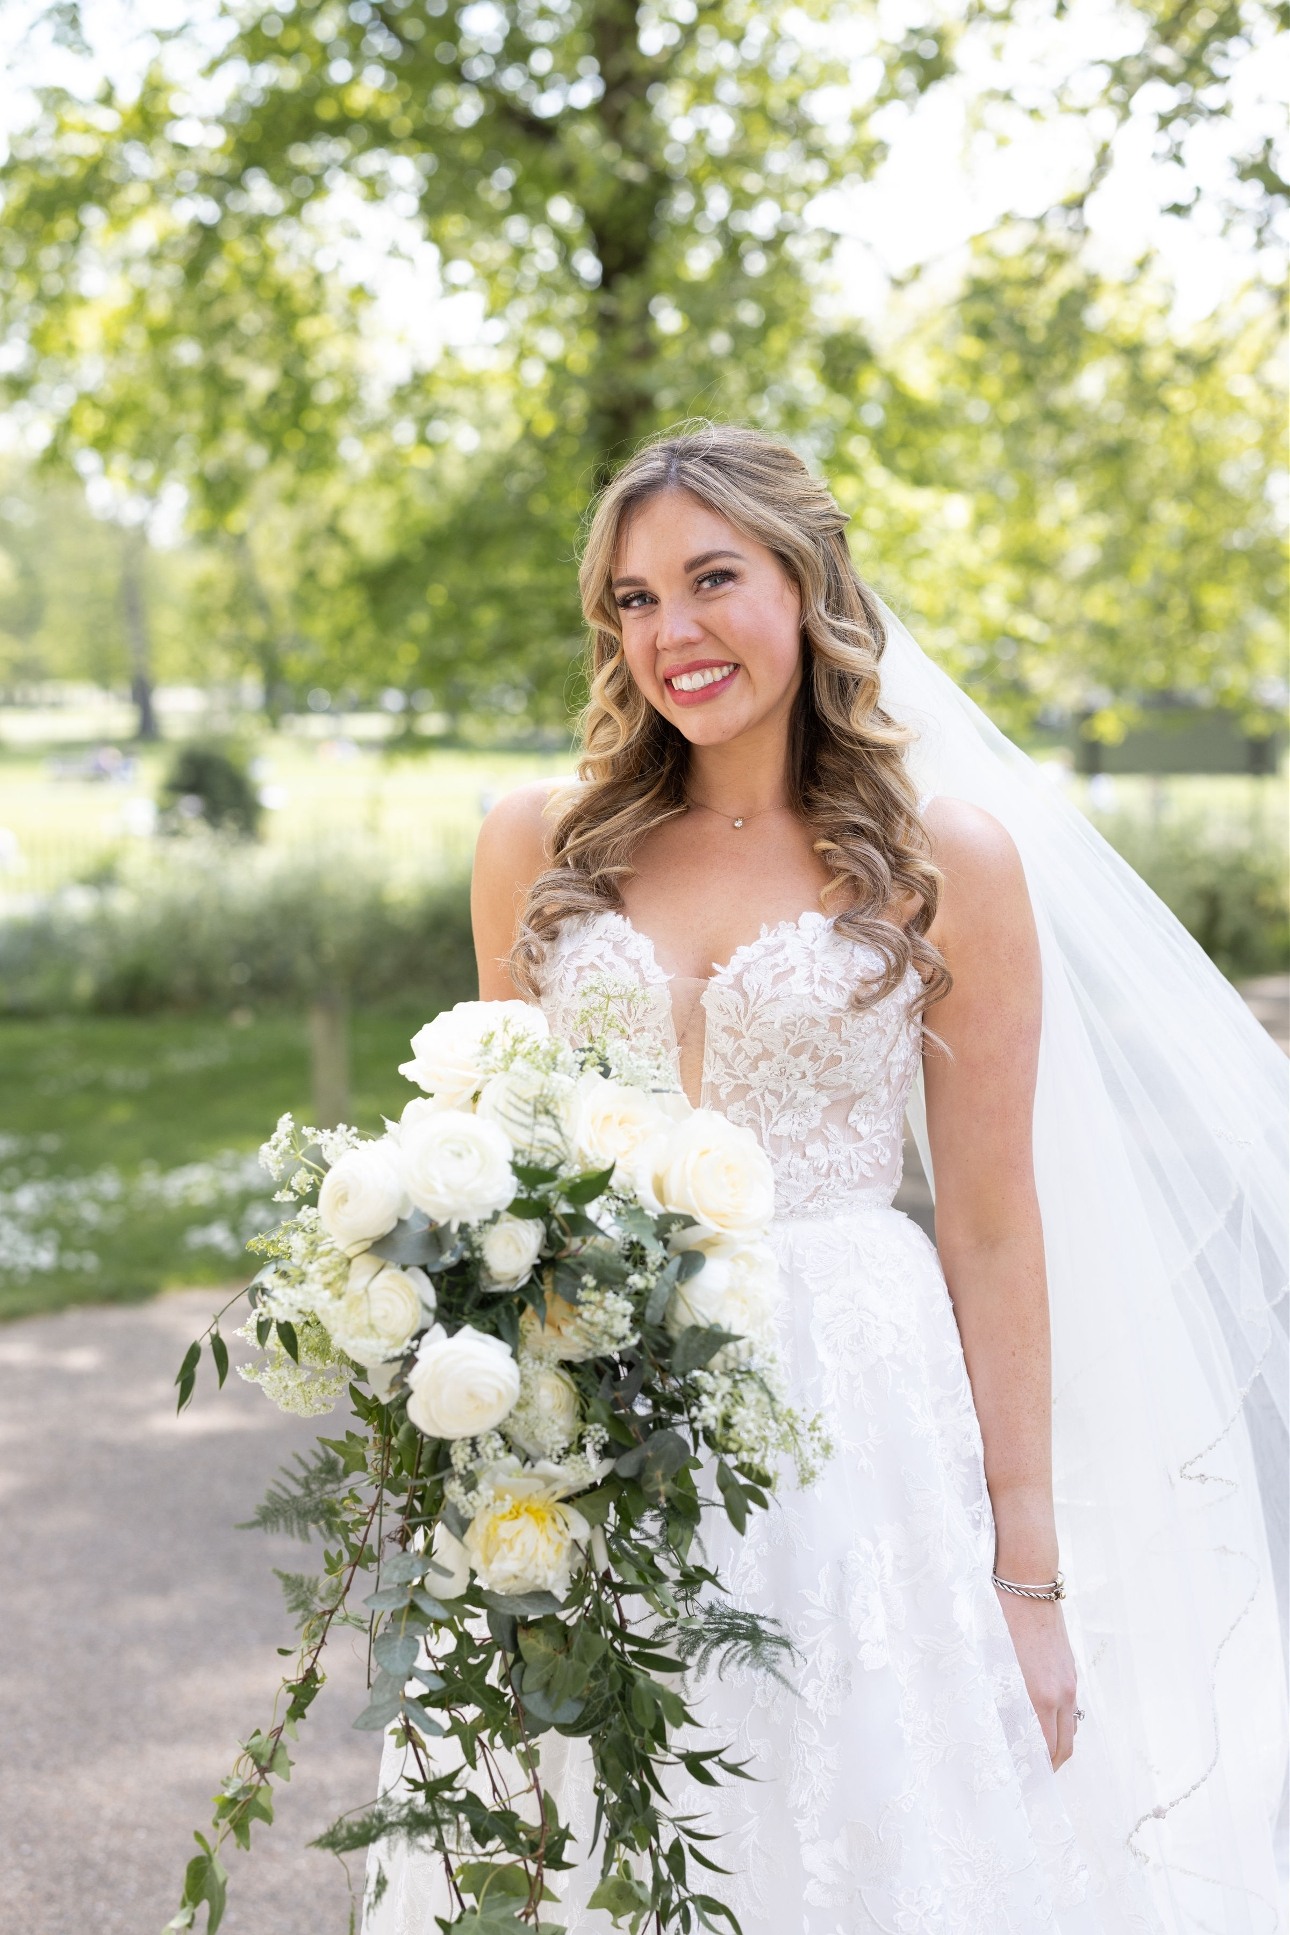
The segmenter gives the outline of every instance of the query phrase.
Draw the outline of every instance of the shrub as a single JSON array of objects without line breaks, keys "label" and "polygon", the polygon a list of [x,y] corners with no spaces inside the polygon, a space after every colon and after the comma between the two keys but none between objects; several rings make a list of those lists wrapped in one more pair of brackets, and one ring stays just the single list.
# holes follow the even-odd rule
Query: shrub
[{"label": "shrub", "polygon": [[130,1013],[234,1007],[251,1002],[305,1002],[333,994],[362,1001],[409,995],[423,996],[427,1012],[473,994],[475,980],[467,881],[457,878],[395,879],[370,850],[337,847],[310,862],[211,838],[188,840],[131,862],[107,885],[67,889],[23,916],[0,924],[0,1007],[7,1013]]},{"label": "shrub", "polygon": [[208,828],[249,839],[257,835],[261,811],[259,797],[243,757],[233,749],[219,742],[190,741],[178,748],[162,784],[160,803],[164,826],[171,831],[182,830],[186,820],[200,819]]},{"label": "shrub", "polygon": [[1188,929],[1223,972],[1235,981],[1290,968],[1290,910],[1287,853],[1272,842],[1252,843],[1225,826],[1214,830],[1193,819],[1154,825],[1124,814],[1098,820],[1099,828]]}]

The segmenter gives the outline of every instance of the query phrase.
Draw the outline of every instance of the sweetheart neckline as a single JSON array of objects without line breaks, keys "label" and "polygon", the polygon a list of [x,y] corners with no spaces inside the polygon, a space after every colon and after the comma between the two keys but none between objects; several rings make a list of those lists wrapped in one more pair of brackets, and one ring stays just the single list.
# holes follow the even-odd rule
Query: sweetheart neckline
[{"label": "sweetheart neckline", "polygon": [[700,977],[683,976],[677,971],[664,968],[659,958],[653,937],[636,925],[626,913],[616,909],[600,909],[592,918],[616,921],[646,949],[654,971],[667,983],[677,980],[698,982],[705,988],[729,975],[748,955],[770,939],[807,930],[807,925],[815,922],[833,929],[838,917],[827,915],[817,908],[807,908],[795,917],[787,917],[773,924],[763,923],[757,936],[737,947],[725,963],[712,963],[712,974]]}]

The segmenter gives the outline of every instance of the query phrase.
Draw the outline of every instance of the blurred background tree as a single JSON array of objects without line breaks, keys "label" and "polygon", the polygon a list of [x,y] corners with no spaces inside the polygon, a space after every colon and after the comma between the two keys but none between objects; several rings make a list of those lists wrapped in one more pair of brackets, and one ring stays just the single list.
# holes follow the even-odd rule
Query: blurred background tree
[{"label": "blurred background tree", "polygon": [[[272,711],[308,685],[430,687],[450,719],[475,710],[556,722],[567,714],[578,631],[571,560],[587,495],[644,434],[694,413],[750,420],[792,436],[832,474],[857,515],[858,561],[1014,728],[1056,704],[1094,712],[1111,732],[1145,693],[1183,691],[1265,712],[1279,657],[1272,495],[1278,316],[1265,282],[1203,326],[1179,328],[1165,279],[1146,261],[1117,281],[1089,261],[1086,218],[1124,129],[1154,144],[1183,208],[1200,193],[1186,158],[1198,132],[1224,146],[1229,165],[1204,212],[1258,240],[1287,194],[1268,139],[1244,150],[1231,128],[1236,60],[1274,31],[1267,9],[1134,1],[1055,77],[1026,74],[1024,47],[1067,10],[934,6],[892,34],[883,11],[743,0],[309,0],[273,7],[251,0],[158,43],[134,85],[47,89],[1,171],[0,308],[9,333],[10,392],[47,426],[46,460],[110,479],[125,503],[182,489],[189,531],[207,547],[204,619],[259,676]],[[915,277],[881,328],[861,327],[838,298],[841,216],[881,166],[892,121],[967,78],[979,140],[1006,143],[1010,117],[1045,112],[1074,157],[1050,206],[984,234],[954,286]],[[374,247],[387,272],[401,257],[422,340],[397,352],[373,325],[382,292],[366,264]],[[44,14],[44,29],[75,40],[81,10],[65,4]]]}]

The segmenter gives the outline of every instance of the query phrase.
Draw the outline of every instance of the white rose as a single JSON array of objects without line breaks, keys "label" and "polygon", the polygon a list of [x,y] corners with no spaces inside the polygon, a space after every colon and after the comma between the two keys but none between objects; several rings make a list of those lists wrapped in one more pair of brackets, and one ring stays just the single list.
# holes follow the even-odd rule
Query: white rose
[{"label": "white rose", "polygon": [[399,1066],[402,1074],[432,1095],[442,1106],[455,1107],[468,1103],[483,1083],[482,1046],[485,1037],[502,1029],[539,1039],[550,1033],[542,1009],[520,1000],[498,1002],[462,1002],[434,1018],[411,1039],[413,1059]]},{"label": "white rose", "polygon": [[470,1568],[469,1556],[463,1543],[441,1522],[436,1522],[430,1546],[430,1558],[438,1569],[427,1572],[424,1579],[424,1587],[433,1597],[443,1600],[459,1597],[469,1584]]},{"label": "white rose", "polygon": [[498,1125],[457,1109],[441,1109],[420,1118],[401,1131],[399,1149],[403,1179],[412,1203],[437,1222],[455,1224],[462,1221],[477,1221],[508,1205],[516,1191],[516,1181],[511,1168],[511,1145]]},{"label": "white rose", "polygon": [[774,1179],[769,1157],[750,1131],[737,1126],[715,1110],[697,1109],[662,1136],[651,1137],[638,1154],[635,1167],[644,1201],[652,1208],[651,1198],[668,1211],[688,1214],[711,1229],[725,1233],[753,1234],[766,1229],[774,1213]]},{"label": "white rose", "polygon": [[515,1459],[503,1459],[484,1474],[484,1498],[463,1539],[475,1574],[486,1589],[510,1595],[547,1590],[563,1601],[568,1592],[572,1568],[590,1534],[590,1526],[577,1509],[563,1501],[566,1484],[558,1468],[541,1464],[526,1469]]},{"label": "white rose", "polygon": [[394,1145],[386,1138],[360,1144],[341,1155],[325,1176],[318,1197],[319,1216],[324,1228],[339,1248],[352,1253],[385,1235],[411,1210]]},{"label": "white rose", "polygon": [[426,1436],[449,1439],[480,1435],[496,1427],[511,1411],[520,1393],[520,1370],[507,1343],[466,1325],[450,1336],[437,1324],[422,1339],[415,1362],[406,1377],[409,1388],[408,1418]]},{"label": "white rose", "polygon": [[491,1281],[487,1287],[499,1290],[514,1290],[527,1280],[540,1253],[544,1235],[544,1225],[540,1219],[515,1217],[504,1213],[485,1230],[481,1245],[482,1258]]},{"label": "white rose", "polygon": [[554,1363],[526,1356],[521,1362],[521,1396],[505,1425],[506,1435],[532,1458],[556,1457],[566,1449],[577,1434],[582,1417],[578,1391],[571,1377]]},{"label": "white rose", "polygon": [[576,1109],[576,1085],[570,1077],[520,1063],[491,1077],[482,1088],[477,1105],[478,1118],[497,1123],[507,1134],[521,1160],[552,1167],[568,1158]]},{"label": "white rose", "polygon": [[689,1326],[715,1326],[762,1344],[772,1340],[774,1303],[780,1274],[774,1252],[765,1243],[718,1238],[692,1230],[678,1232],[671,1245],[674,1250],[697,1249],[704,1255],[704,1268],[674,1290],[663,1319],[673,1337]]},{"label": "white rose", "polygon": [[435,1306],[435,1293],[426,1274],[417,1268],[401,1269],[368,1253],[356,1257],[351,1265],[346,1291],[325,1315],[326,1326],[336,1345],[354,1360],[369,1368],[402,1355]]},{"label": "white rose", "polygon": [[577,1158],[587,1168],[601,1169],[622,1162],[630,1162],[648,1138],[663,1129],[670,1116],[655,1095],[642,1089],[608,1079],[593,1071],[583,1075],[578,1084],[574,1139]]}]

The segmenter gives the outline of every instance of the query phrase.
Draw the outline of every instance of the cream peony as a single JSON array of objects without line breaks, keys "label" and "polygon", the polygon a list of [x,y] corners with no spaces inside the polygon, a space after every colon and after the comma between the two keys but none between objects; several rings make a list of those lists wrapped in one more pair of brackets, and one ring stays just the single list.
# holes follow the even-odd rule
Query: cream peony
[{"label": "cream peony", "polygon": [[525,1469],[516,1458],[505,1458],[486,1469],[480,1484],[481,1503],[463,1538],[474,1572],[486,1590],[512,1595],[547,1590],[563,1601],[569,1591],[571,1572],[591,1531],[589,1525],[575,1507],[563,1502],[568,1483],[557,1467],[543,1463]]},{"label": "cream peony", "polygon": [[465,1545],[441,1522],[436,1522],[429,1554],[435,1568],[427,1572],[423,1582],[426,1590],[435,1598],[446,1600],[462,1596],[469,1582],[470,1564]]},{"label": "cream peony", "polygon": [[569,1076],[518,1063],[510,1069],[492,1076],[483,1086],[477,1104],[478,1118],[497,1123],[505,1132],[522,1161],[553,1167],[568,1160],[576,1111],[576,1085]]},{"label": "cream peony", "polygon": [[468,1103],[484,1081],[482,1045],[486,1037],[500,1030],[541,1039],[550,1032],[544,1015],[539,1007],[517,1000],[498,1002],[461,1002],[434,1018],[411,1039],[413,1060],[400,1065],[400,1073],[433,1096],[444,1107],[458,1107]]},{"label": "cream peony", "polygon": [[774,1211],[774,1177],[769,1158],[752,1134],[713,1110],[697,1109],[664,1133],[650,1137],[638,1153],[633,1170],[645,1205],[690,1215],[710,1229],[723,1233],[755,1234],[767,1228]]},{"label": "cream peony", "polygon": [[645,1090],[606,1078],[593,1070],[583,1075],[578,1082],[574,1140],[577,1158],[584,1167],[595,1170],[631,1161],[649,1137],[664,1130],[673,1113],[673,1097],[661,1098]]},{"label": "cream peony", "polygon": [[577,1434],[582,1421],[581,1409],[577,1388],[569,1374],[553,1362],[526,1356],[520,1360],[521,1394],[504,1427],[508,1437],[532,1458],[556,1457],[567,1449]]},{"label": "cream peony", "polygon": [[766,1346],[772,1341],[774,1301],[780,1273],[773,1251],[763,1242],[724,1238],[689,1230],[678,1233],[672,1245],[673,1250],[698,1249],[705,1258],[703,1269],[674,1290],[663,1319],[673,1337],[689,1326],[716,1326]]},{"label": "cream peony", "polygon": [[437,1222],[453,1224],[480,1220],[507,1206],[515,1193],[516,1181],[511,1168],[511,1144],[497,1124],[456,1109],[442,1109],[417,1119],[400,1133],[399,1154],[404,1182],[412,1203]]},{"label": "cream peony", "polygon": [[351,1254],[386,1235],[411,1208],[401,1173],[396,1146],[387,1138],[362,1143],[344,1152],[325,1175],[319,1192],[318,1209],[323,1227],[338,1247]]},{"label": "cream peony", "polygon": [[368,1253],[353,1259],[345,1292],[325,1315],[326,1326],[334,1342],[351,1358],[368,1368],[402,1355],[435,1307],[435,1293],[428,1277],[418,1268],[400,1269]]},{"label": "cream peony", "polygon": [[423,1338],[407,1378],[410,1394],[407,1408],[409,1420],[427,1436],[450,1439],[480,1435],[498,1426],[511,1411],[520,1393],[520,1371],[508,1344],[466,1324],[450,1337],[438,1323]]},{"label": "cream peony", "polygon": [[544,1235],[544,1225],[540,1219],[515,1217],[504,1213],[484,1231],[481,1243],[482,1258],[490,1280],[488,1288],[508,1291],[516,1289],[529,1277],[540,1253]]}]

